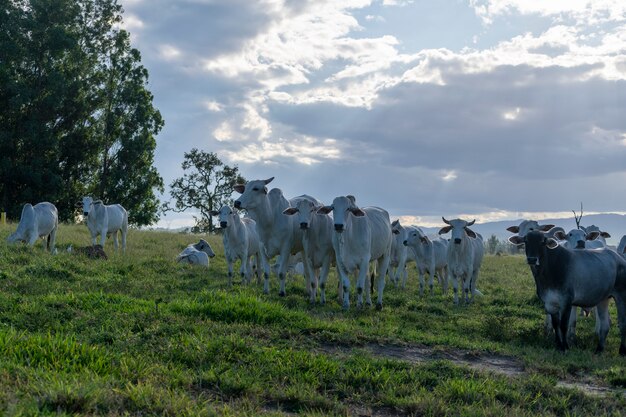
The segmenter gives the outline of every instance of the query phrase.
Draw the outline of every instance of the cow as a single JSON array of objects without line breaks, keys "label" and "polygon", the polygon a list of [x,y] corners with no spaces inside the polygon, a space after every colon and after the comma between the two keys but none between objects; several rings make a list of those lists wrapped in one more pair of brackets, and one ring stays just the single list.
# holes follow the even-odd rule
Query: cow
[{"label": "cow", "polygon": [[331,206],[324,206],[318,209],[319,213],[326,214],[333,213],[334,232],[332,238],[337,267],[341,280],[341,289],[343,296],[343,308],[348,309],[350,305],[350,283],[349,274],[358,272],[358,277],[356,285],[357,293],[357,306],[361,307],[363,303],[363,292],[365,288],[367,298],[366,303],[371,306],[371,293],[365,285],[370,261],[377,261],[376,269],[378,274],[377,291],[377,309],[381,310],[386,273],[389,265],[392,240],[391,222],[387,211],[378,207],[370,207],[358,208],[353,195],[335,197]]},{"label": "cow", "polygon": [[420,297],[423,293],[425,284],[424,279],[425,272],[429,274],[429,284],[431,295],[434,291],[434,276],[436,275],[441,286],[443,294],[447,294],[448,283],[447,270],[447,263],[448,241],[444,239],[431,239],[423,233],[421,229],[417,227],[407,228],[407,236],[403,243],[407,247],[411,248],[414,254],[418,272],[420,289]]},{"label": "cow", "polygon": [[243,282],[250,284],[253,273],[252,262],[252,257],[255,257],[256,267],[256,273],[261,274],[261,245],[258,233],[256,227],[256,222],[250,218],[240,218],[239,214],[228,205],[224,205],[217,211],[213,210],[209,214],[219,217],[220,227],[223,231],[222,237],[224,249],[228,270],[228,284],[232,287],[233,267],[234,262],[238,259],[240,262],[240,275]]},{"label": "cow", "polygon": [[484,246],[482,237],[469,228],[475,221],[468,222],[461,219],[456,219],[449,221],[442,217],[443,222],[448,225],[439,230],[439,235],[451,232],[451,238],[448,244],[447,253],[448,274],[452,281],[454,294],[454,304],[458,304],[458,292],[459,280],[463,286],[465,303],[468,304],[473,301],[474,296],[476,292],[476,284],[480,268],[484,254]]},{"label": "cow", "polygon": [[620,355],[626,356],[626,260],[610,249],[570,249],[562,246],[553,238],[547,237],[540,231],[531,231],[525,237],[515,236],[509,238],[510,242],[517,245],[524,244],[528,264],[535,268],[537,291],[546,311],[550,315],[555,334],[556,347],[563,352],[569,348],[567,337],[570,316],[572,312],[572,305],[586,308],[597,307],[597,315],[600,325],[596,327],[598,342],[596,352],[601,352],[605,349],[607,336],[609,329],[609,317],[608,308],[610,296],[615,299],[621,336]]},{"label": "cow", "polygon": [[307,199],[302,199],[297,202],[296,207],[289,207],[282,212],[286,215],[291,216],[298,214],[296,222],[302,231],[302,243],[304,256],[302,260],[307,276],[311,277],[309,291],[311,303],[315,303],[316,297],[318,278],[319,276],[320,300],[320,304],[325,304],[326,300],[325,289],[330,267],[335,255],[332,242],[332,237],[333,219],[327,214],[316,213],[321,206]]},{"label": "cow", "polygon": [[34,245],[38,238],[47,238],[45,245],[47,250],[54,254],[57,252],[55,247],[56,235],[58,228],[58,213],[57,209],[52,203],[46,202],[41,202],[34,206],[28,203],[23,206],[22,213],[16,231],[7,238],[7,243],[14,243],[19,241],[24,242],[30,246]]},{"label": "cow", "polygon": [[393,234],[392,239],[392,243],[390,255],[390,261],[388,273],[392,281],[396,287],[401,280],[403,289],[406,285],[407,275],[406,263],[409,256],[408,252],[410,249],[402,243],[406,240],[406,228],[401,225],[399,220],[394,220],[391,225]]},{"label": "cow", "polygon": [[[264,293],[269,293],[269,260],[279,254],[279,269],[278,273],[280,285],[279,296],[286,296],[285,281],[290,254],[295,254],[302,251],[302,231],[293,216],[286,216],[282,213],[286,208],[296,206],[301,199],[306,199],[318,204],[318,200],[306,195],[296,197],[288,201],[283,195],[282,191],[277,188],[268,191],[267,186],[275,177],[263,180],[252,180],[244,184],[236,184],[233,189],[242,195],[234,203],[235,208],[246,210],[249,216],[256,221],[258,234],[264,250],[260,252],[264,258],[263,262],[264,268]],[[306,276],[307,288],[309,288],[310,277]]]},{"label": "cow", "polygon": [[189,245],[177,256],[176,261],[180,263],[184,263],[202,265],[208,267],[209,265],[209,258],[213,258],[215,254],[209,243],[203,239],[200,239],[198,243]]},{"label": "cow", "polygon": [[624,235],[621,239],[618,245],[617,249],[617,253],[624,257],[626,257],[626,235]]},{"label": "cow", "polygon": [[120,204],[106,205],[100,200],[95,201],[90,197],[83,197],[83,213],[86,218],[86,223],[91,235],[92,245],[96,244],[98,234],[101,238],[100,244],[104,249],[106,237],[112,234],[115,250],[118,250],[118,231],[121,235],[122,252],[125,253],[126,249],[126,241],[128,225],[128,215],[126,210]]},{"label": "cow", "polygon": [[560,231],[556,232],[552,237],[562,241],[561,245],[570,249],[598,249],[606,247],[606,244],[604,240],[600,240],[601,234],[599,231],[593,231],[588,233],[582,229],[572,229],[567,233]]}]

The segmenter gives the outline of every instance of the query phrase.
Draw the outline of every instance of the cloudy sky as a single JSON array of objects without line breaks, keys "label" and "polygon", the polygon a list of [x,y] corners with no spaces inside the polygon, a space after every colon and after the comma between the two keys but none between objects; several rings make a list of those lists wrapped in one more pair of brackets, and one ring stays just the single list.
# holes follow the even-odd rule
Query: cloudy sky
[{"label": "cloudy sky", "polygon": [[[158,138],[156,165],[167,185],[182,174],[183,153],[194,147],[217,153],[227,164],[236,164],[247,179],[276,178],[271,185],[282,189],[287,197],[307,193],[329,203],[337,195],[354,194],[359,204],[385,207],[393,217],[424,225],[440,224],[440,215],[475,217],[480,221],[552,216],[562,211],[566,217],[584,201],[585,212],[626,212],[626,1],[617,0],[123,0],[125,24],[150,73],[150,88],[167,124]],[[191,223],[190,215],[168,214],[159,225],[174,227]]]}]

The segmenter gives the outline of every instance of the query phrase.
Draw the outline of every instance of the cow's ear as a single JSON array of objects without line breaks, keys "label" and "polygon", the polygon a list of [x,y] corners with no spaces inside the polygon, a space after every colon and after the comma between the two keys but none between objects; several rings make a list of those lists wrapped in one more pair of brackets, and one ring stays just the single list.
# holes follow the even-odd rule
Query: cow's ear
[{"label": "cow's ear", "polygon": [[560,240],[565,240],[567,239],[567,235],[562,231],[560,230],[554,233],[554,237]]},{"label": "cow's ear", "polygon": [[548,238],[546,242],[546,246],[550,249],[554,249],[559,246],[558,242],[553,238]]},{"label": "cow's ear", "polygon": [[604,238],[609,238],[612,236],[607,232],[600,232],[600,236],[602,236]]},{"label": "cow's ear", "polygon": [[361,217],[365,216],[365,212],[364,212],[359,208],[351,208],[350,210],[352,214],[356,216],[357,217]]},{"label": "cow's ear", "polygon": [[445,234],[449,232],[452,228],[452,226],[448,226],[441,228],[438,233],[439,234]]},{"label": "cow's ear", "polygon": [[233,188],[235,191],[241,194],[243,194],[245,190],[245,185],[243,184],[236,184]]},{"label": "cow's ear", "polygon": [[213,210],[212,210],[208,213],[212,216],[217,216],[219,215],[219,211]]},{"label": "cow's ear", "polygon": [[396,229],[392,229],[392,233],[396,235],[397,235],[401,232],[400,231]]},{"label": "cow's ear", "polygon": [[298,212],[298,208],[293,207],[289,207],[283,211],[283,214],[288,215],[293,215],[297,213]]},{"label": "cow's ear", "polygon": [[333,207],[331,206],[321,206],[317,211],[317,213],[322,214],[329,214],[333,209]]},{"label": "cow's ear", "polygon": [[516,233],[515,234],[519,233],[519,226],[510,226],[512,227],[508,227],[506,230],[512,233]]},{"label": "cow's ear", "polygon": [[472,238],[476,238],[477,237],[476,233],[469,228],[468,227],[464,227],[465,232],[468,236]]},{"label": "cow's ear", "polygon": [[268,189],[269,188],[265,187],[264,186],[263,191],[264,194],[268,194]]},{"label": "cow's ear", "polygon": [[426,236],[422,236],[421,238],[420,236],[420,241],[424,244],[428,244],[430,243],[430,239]]},{"label": "cow's ear", "polygon": [[588,233],[585,238],[585,239],[590,241],[593,240],[597,239],[600,235],[600,232],[596,231],[595,231]]},{"label": "cow's ear", "polygon": [[550,230],[555,227],[555,225],[549,224],[545,225],[540,226],[540,230],[544,232],[546,232]]},{"label": "cow's ear", "polygon": [[515,235],[508,238],[509,242],[515,245],[519,245],[524,244],[524,238],[519,236],[520,235]]}]

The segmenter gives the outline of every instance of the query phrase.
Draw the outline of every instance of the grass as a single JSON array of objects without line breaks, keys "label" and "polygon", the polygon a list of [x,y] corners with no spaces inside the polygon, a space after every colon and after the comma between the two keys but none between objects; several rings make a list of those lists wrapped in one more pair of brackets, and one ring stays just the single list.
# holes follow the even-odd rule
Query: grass
[{"label": "grass", "polygon": [[[208,269],[174,263],[174,258],[195,236],[132,230],[129,235],[127,255],[115,254],[107,244],[108,261],[93,260],[61,250],[68,245],[83,246],[89,242],[86,226],[61,225],[57,240],[58,256],[44,253],[40,242],[34,248],[6,245],[5,239],[16,225],[0,226],[0,414],[9,416],[28,415],[166,415],[170,416],[337,415],[621,415],[626,407],[626,397],[615,394],[599,397],[556,386],[558,380],[574,379],[622,391],[626,386],[626,360],[617,354],[619,343],[615,307],[611,306],[612,325],[605,354],[594,355],[593,319],[581,319],[577,327],[578,345],[564,355],[555,350],[553,340],[543,334],[543,311],[535,295],[532,276],[520,256],[485,257],[478,286],[485,295],[470,306],[453,307],[451,294],[419,297],[413,269],[406,290],[387,285],[382,312],[369,308],[343,311],[336,300],[336,277],[331,275],[327,306],[309,305],[301,276],[288,280],[287,297],[278,297],[275,277],[268,297],[255,285],[229,288],[220,237],[208,237],[217,254]],[[427,346],[435,352],[462,351],[477,355],[496,353],[510,356],[524,365],[523,376],[511,377],[479,370],[445,359],[413,362],[373,354],[369,346]]]}]

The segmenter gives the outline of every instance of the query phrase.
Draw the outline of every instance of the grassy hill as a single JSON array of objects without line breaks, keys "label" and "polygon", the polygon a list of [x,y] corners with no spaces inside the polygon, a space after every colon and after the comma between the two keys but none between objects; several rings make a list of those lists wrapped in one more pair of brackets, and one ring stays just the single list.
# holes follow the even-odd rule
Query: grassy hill
[{"label": "grassy hill", "polygon": [[[263,295],[259,285],[228,287],[221,238],[208,237],[217,254],[208,269],[174,263],[173,258],[195,238],[187,235],[145,231],[130,231],[127,255],[114,254],[108,242],[109,261],[93,260],[61,250],[57,257],[44,253],[40,242],[33,248],[4,243],[13,226],[0,226],[0,413],[4,415],[167,415],[172,416],[237,415],[492,415],[620,415],[626,408],[626,359],[618,356],[619,339],[614,304],[607,353],[595,355],[594,319],[580,319],[577,346],[565,355],[555,351],[552,337],[543,335],[543,311],[537,300],[531,274],[521,257],[486,257],[477,285],[485,295],[470,306],[453,307],[451,294],[443,295],[438,287],[433,296],[419,297],[412,267],[407,290],[386,286],[383,312],[369,308],[344,311],[336,301],[336,276],[329,278],[329,304],[309,306],[301,276],[288,280],[287,297],[277,297],[277,280],[272,277],[270,296]],[[86,227],[61,225],[56,247],[83,246],[89,243]]]}]

